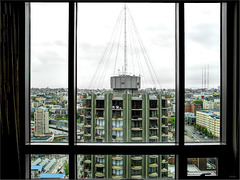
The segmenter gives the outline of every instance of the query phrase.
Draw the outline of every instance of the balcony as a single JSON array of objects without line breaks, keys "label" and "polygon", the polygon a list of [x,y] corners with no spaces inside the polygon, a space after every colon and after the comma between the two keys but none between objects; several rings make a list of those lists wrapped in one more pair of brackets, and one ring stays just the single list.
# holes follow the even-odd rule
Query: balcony
[{"label": "balcony", "polygon": [[113,175],[112,178],[115,179],[123,179],[123,176]]},{"label": "balcony", "polygon": [[162,171],[160,172],[164,172],[162,173],[168,172],[168,169],[164,168],[160,170]]},{"label": "balcony", "polygon": [[112,159],[115,160],[123,160],[123,157],[117,156],[113,156]]},{"label": "balcony", "polygon": [[162,124],[162,126],[163,128],[168,127],[168,123],[164,123],[166,124]]},{"label": "balcony", "polygon": [[158,139],[158,136],[149,136],[149,139]]},{"label": "balcony", "polygon": [[121,131],[124,129],[121,127],[113,127],[112,130]]},{"label": "balcony", "polygon": [[142,139],[142,137],[132,137],[131,140],[136,141],[141,141]]},{"label": "balcony", "polygon": [[153,116],[148,118],[151,120],[157,120],[159,118],[157,116]]},{"label": "balcony", "polygon": [[89,137],[91,137],[91,134],[89,133],[85,133],[84,136]]},{"label": "balcony", "polygon": [[104,155],[97,155],[94,157],[99,158],[104,158]]},{"label": "balcony", "polygon": [[104,177],[105,176],[104,173],[98,172],[94,175],[97,177]]},{"label": "balcony", "polygon": [[157,177],[158,175],[158,173],[154,172],[155,173],[151,173],[150,172],[149,177]]},{"label": "balcony", "polygon": [[112,120],[123,120],[123,117],[113,117]]},{"label": "balcony", "polygon": [[114,140],[114,142],[117,141],[122,141],[123,139],[123,137],[116,137],[115,135],[115,138],[113,134],[112,140]]},{"label": "balcony", "polygon": [[142,168],[142,166],[132,166],[131,169],[136,170],[141,170]]},{"label": "balcony", "polygon": [[89,164],[91,163],[91,160],[84,160],[84,163]]},{"label": "balcony", "polygon": [[142,156],[134,156],[130,158],[133,160],[142,160]]},{"label": "balcony", "polygon": [[91,124],[87,124],[83,126],[86,128],[91,128]]},{"label": "balcony", "polygon": [[98,139],[104,139],[104,135],[96,135],[95,138]]},{"label": "balcony", "polygon": [[156,163],[152,163],[154,164],[149,164],[149,167],[154,168],[158,167],[158,164]]},{"label": "balcony", "polygon": [[141,121],[142,119],[142,117],[132,117],[132,120],[135,121]]},{"label": "balcony", "polygon": [[91,172],[91,169],[86,169],[83,171],[87,172]]},{"label": "balcony", "polygon": [[142,176],[140,175],[133,175],[132,174],[131,179],[142,179]]},{"label": "balcony", "polygon": [[130,128],[134,131],[141,131],[143,129],[140,127],[139,127]]},{"label": "balcony", "polygon": [[168,133],[162,133],[163,138],[164,137],[167,137],[168,135]]},{"label": "balcony", "polygon": [[121,166],[112,166],[112,169],[117,170],[122,170],[124,168]]},{"label": "balcony", "polygon": [[163,159],[161,163],[166,164],[164,163],[168,163],[168,161],[164,159]]},{"label": "balcony", "polygon": [[104,129],[104,127],[100,126],[96,126],[95,129],[105,130]]},{"label": "balcony", "polygon": [[149,155],[149,158],[158,158],[158,155]]},{"label": "balcony", "polygon": [[157,130],[159,128],[156,126],[154,127],[150,127],[149,129],[153,130]]},{"label": "balcony", "polygon": [[104,164],[97,163],[96,165],[95,163],[95,167],[103,168],[104,166]]}]

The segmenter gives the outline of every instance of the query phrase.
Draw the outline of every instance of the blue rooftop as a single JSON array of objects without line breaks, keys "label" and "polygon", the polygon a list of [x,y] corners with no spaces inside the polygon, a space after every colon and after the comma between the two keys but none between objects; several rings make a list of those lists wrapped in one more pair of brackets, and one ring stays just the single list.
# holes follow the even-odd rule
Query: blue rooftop
[{"label": "blue rooftop", "polygon": [[216,115],[209,115],[214,118],[214,117],[218,119],[220,119],[220,116]]},{"label": "blue rooftop", "polygon": [[42,167],[43,166],[37,165],[32,165],[31,168],[31,170],[36,170],[41,171]]},{"label": "blue rooftop", "polygon": [[213,113],[211,111],[199,110],[199,112],[208,113]]},{"label": "blue rooftop", "polygon": [[44,173],[40,174],[40,178],[52,178],[57,179],[55,178],[62,179],[63,179],[65,175],[65,171],[64,173]]}]

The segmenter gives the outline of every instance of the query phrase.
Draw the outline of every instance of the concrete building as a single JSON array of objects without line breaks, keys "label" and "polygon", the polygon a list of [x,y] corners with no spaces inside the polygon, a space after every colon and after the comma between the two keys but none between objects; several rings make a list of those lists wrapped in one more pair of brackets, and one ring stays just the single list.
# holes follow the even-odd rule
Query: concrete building
[{"label": "concrete building", "polygon": [[220,110],[220,100],[218,99],[212,101],[211,99],[211,101],[205,100],[203,102],[203,109],[214,110]]},{"label": "concrete building", "polygon": [[34,112],[34,132],[35,130],[34,134],[37,136],[41,135],[45,135],[45,133],[49,133],[49,112],[43,110],[39,110],[39,109]]},{"label": "concrete building", "polygon": [[197,111],[196,116],[196,124],[201,126],[207,128],[208,131],[212,132],[212,135],[219,138],[220,136],[220,112],[218,111],[208,111],[200,110],[202,111]]},{"label": "concrete building", "polygon": [[194,113],[194,117],[196,115],[196,111],[202,110],[202,106],[200,104],[192,103],[185,103],[185,112],[189,112]]},{"label": "concrete building", "polygon": [[168,103],[167,99],[162,98],[161,94],[154,95],[146,94],[142,94],[135,96],[130,94],[126,94],[120,95],[111,93],[107,93],[102,95],[90,94],[83,95],[84,105],[83,109],[84,113],[80,116],[83,116],[84,124],[84,132],[83,137],[79,137],[81,142],[168,142],[169,130],[170,123],[168,120]]},{"label": "concrete building", "polygon": [[169,155],[78,155],[78,178],[89,179],[101,178],[108,179],[132,179],[153,178],[174,178],[174,174],[169,173],[168,166],[168,160],[172,157]]},{"label": "concrete building", "polygon": [[166,142],[173,136],[169,136],[169,126],[172,125],[168,121],[168,100],[164,98],[163,99],[161,94],[139,94],[138,90],[140,87],[140,82],[141,80],[139,76],[121,75],[111,77],[111,88],[113,89],[113,93],[107,92],[108,93],[96,94],[93,93],[80,95],[81,100],[83,101],[83,114],[84,128],[83,126],[84,131],[83,136],[79,136],[78,140],[81,142]]}]

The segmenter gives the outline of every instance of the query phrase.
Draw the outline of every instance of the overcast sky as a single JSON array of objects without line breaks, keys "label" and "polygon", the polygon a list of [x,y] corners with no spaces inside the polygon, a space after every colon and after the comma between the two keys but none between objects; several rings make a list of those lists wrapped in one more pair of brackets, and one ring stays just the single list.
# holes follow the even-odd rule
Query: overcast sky
[{"label": "overcast sky", "polygon": [[[138,43],[134,46],[130,39],[127,39],[128,52],[127,57],[128,61],[128,74],[142,75],[142,88],[154,87],[161,88],[174,88],[175,74],[175,3],[165,3],[157,4],[143,3],[135,4],[127,4],[138,30],[140,36],[157,77],[159,84],[154,84],[151,77],[141,48]],[[77,82],[78,88],[89,88],[92,79],[97,69],[99,62],[103,59],[102,68],[99,68],[99,74],[94,79],[96,82],[95,87],[110,89],[110,76],[115,75],[119,72],[122,72],[124,55],[123,46],[123,31],[118,31],[122,39],[119,47],[117,56],[117,40],[110,51],[106,51],[110,54],[102,58],[124,4],[120,3],[81,3],[78,8],[78,56],[77,60],[78,68]],[[67,61],[68,55],[68,3],[32,3],[31,8],[31,87],[49,87],[53,88],[60,87],[67,87],[67,81],[68,65]],[[198,88],[202,88],[202,69],[205,65],[209,65],[209,81],[210,87],[217,87],[220,83],[220,4],[186,4],[185,13],[185,33],[186,87]],[[130,36],[131,32],[128,25],[127,38]],[[137,50],[139,59],[135,55],[134,50]],[[127,24],[130,18],[127,14]],[[120,37],[116,34],[116,40]],[[131,50],[130,47],[136,47]]]}]

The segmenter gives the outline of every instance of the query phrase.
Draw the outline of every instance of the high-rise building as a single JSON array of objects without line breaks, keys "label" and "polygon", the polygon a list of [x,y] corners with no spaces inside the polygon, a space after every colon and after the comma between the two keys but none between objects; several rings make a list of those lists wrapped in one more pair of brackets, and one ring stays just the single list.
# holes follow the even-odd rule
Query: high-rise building
[{"label": "high-rise building", "polygon": [[168,101],[160,94],[150,95],[152,94],[142,94],[138,95],[126,94],[120,95],[112,93],[106,93],[101,95],[91,94],[86,94],[83,99],[84,103],[83,112],[83,118],[84,123],[83,132],[84,130],[83,137],[79,137],[81,142],[168,142],[169,140],[170,131],[169,127],[171,123],[168,119]]},{"label": "high-rise building", "polygon": [[169,155],[78,155],[78,178],[89,179],[101,178],[108,179],[132,179],[153,178],[174,178],[174,172],[171,172],[168,168],[168,160],[173,156]]},{"label": "high-rise building", "polygon": [[84,130],[83,136],[78,138],[82,142],[167,142],[171,137],[169,131],[170,131],[169,127],[172,123],[168,119],[168,101],[160,94],[141,94],[137,91],[140,87],[140,82],[141,80],[139,76],[121,75],[117,76],[111,77],[111,88],[113,89],[113,93],[92,94],[86,94],[81,96],[81,100],[83,101],[83,119],[84,123],[83,132]]},{"label": "high-rise building", "polygon": [[49,112],[44,110],[39,110],[39,109],[34,112],[34,119],[35,133],[34,131],[35,136],[44,135],[46,134],[44,133],[49,133]]}]

